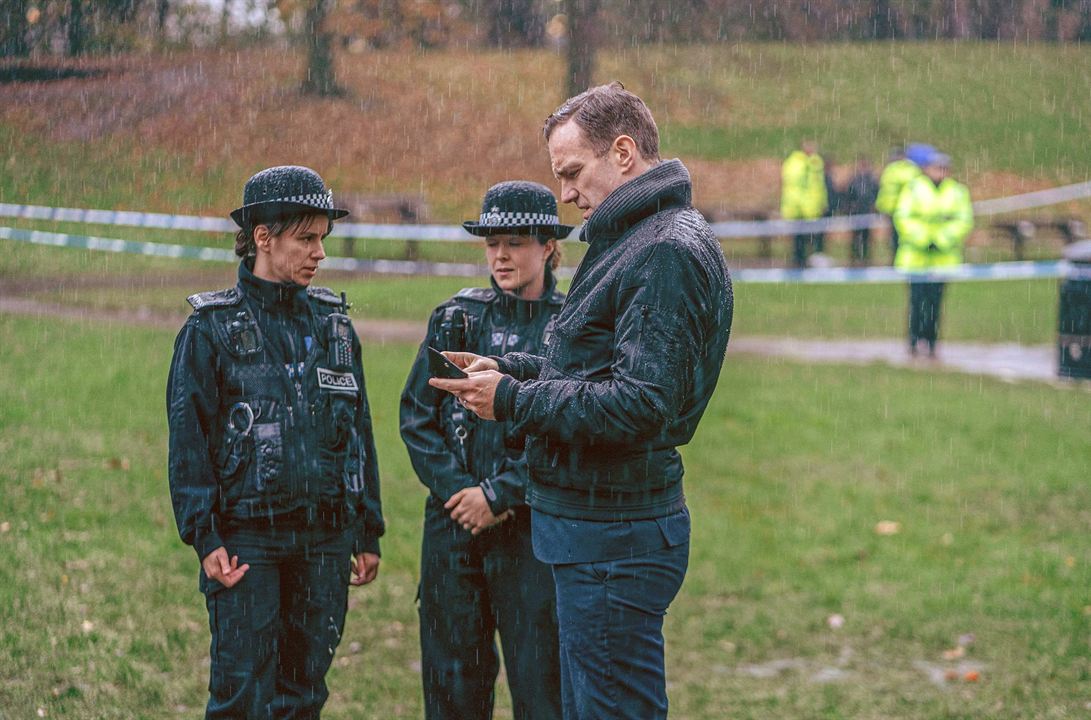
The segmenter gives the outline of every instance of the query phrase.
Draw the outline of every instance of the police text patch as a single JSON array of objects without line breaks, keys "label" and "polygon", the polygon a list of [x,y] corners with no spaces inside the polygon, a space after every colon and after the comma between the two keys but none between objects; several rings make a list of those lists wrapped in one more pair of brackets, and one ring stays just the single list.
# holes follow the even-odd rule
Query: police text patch
[{"label": "police text patch", "polygon": [[318,376],[318,382],[320,387],[328,390],[339,391],[358,392],[358,385],[352,373],[348,372],[336,372],[324,368],[318,367],[316,369]]}]

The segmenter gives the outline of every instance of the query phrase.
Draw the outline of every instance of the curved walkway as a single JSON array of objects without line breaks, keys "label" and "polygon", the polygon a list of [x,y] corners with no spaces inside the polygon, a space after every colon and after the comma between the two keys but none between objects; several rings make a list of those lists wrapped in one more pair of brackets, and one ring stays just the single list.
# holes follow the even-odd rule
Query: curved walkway
[{"label": "curved walkway", "polygon": [[940,341],[935,359],[924,356],[911,357],[904,341],[889,339],[847,339],[841,340],[813,339],[809,340],[773,337],[732,337],[729,346],[729,354],[747,354],[784,357],[806,362],[857,364],[879,363],[916,369],[941,369],[991,376],[1007,380],[1026,380],[1049,381],[1060,380],[1057,374],[1058,358],[1057,349],[1052,346],[1025,346],[1012,343],[996,344],[977,344]]}]

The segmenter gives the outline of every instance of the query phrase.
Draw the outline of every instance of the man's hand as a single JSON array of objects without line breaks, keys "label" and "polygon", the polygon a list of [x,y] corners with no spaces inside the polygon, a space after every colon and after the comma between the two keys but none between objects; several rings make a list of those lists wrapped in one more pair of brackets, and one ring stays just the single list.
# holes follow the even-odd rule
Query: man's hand
[{"label": "man's hand", "polygon": [[478,485],[457,491],[443,506],[449,510],[452,519],[473,535],[477,535],[489,528],[509,518],[512,514],[510,510],[506,511],[499,516],[493,514],[484,495],[484,491]]},{"label": "man's hand", "polygon": [[[431,386],[452,393],[464,407],[470,410],[485,420],[495,420],[494,401],[497,386],[500,379],[503,375],[495,369],[490,369],[478,372],[472,372],[467,379],[446,379],[433,377],[428,381]],[[480,359],[490,362],[487,358]]]},{"label": "man's hand", "polygon": [[354,556],[352,560],[352,576],[350,579],[350,584],[356,586],[361,586],[370,583],[376,579],[378,573],[380,562],[380,556],[373,553],[363,552]]},{"label": "man's hand", "polygon": [[486,370],[499,370],[498,362],[490,358],[467,352],[456,352],[444,351],[442,354],[460,368],[469,373],[485,371]]},{"label": "man's hand", "polygon": [[249,569],[249,564],[238,566],[238,555],[229,557],[225,547],[221,546],[207,555],[201,562],[203,570],[208,578],[217,581],[229,589],[238,583]]}]

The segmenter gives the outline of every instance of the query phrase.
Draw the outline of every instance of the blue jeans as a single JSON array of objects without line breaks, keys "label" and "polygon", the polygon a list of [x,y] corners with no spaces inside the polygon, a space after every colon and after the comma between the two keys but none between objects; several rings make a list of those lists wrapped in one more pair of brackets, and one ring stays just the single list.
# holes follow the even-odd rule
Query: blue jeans
[{"label": "blue jeans", "polygon": [[590,563],[558,564],[553,567],[557,593],[563,709],[565,720],[597,720],[604,718],[647,720],[667,717],[668,704],[665,687],[663,617],[681,586],[688,566],[689,546],[687,542],[634,557]]}]

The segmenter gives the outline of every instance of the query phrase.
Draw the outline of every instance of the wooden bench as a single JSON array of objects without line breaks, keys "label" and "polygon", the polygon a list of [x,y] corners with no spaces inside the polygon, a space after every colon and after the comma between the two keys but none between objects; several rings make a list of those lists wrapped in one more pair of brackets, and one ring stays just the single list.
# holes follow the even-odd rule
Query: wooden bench
[{"label": "wooden bench", "polygon": [[[337,202],[350,211],[351,215],[347,218],[347,222],[386,224],[426,224],[428,220],[428,205],[422,196],[408,195],[368,195],[341,193],[337,195]],[[419,256],[419,241],[406,240],[405,260],[417,260]],[[344,238],[344,252],[347,257],[355,257],[355,238]]]},{"label": "wooden bench", "polygon": [[1024,219],[991,224],[992,229],[999,231],[1012,241],[1013,252],[1017,260],[1024,260],[1026,245],[1040,235],[1038,230],[1043,230],[1061,238],[1066,245],[1088,238],[1085,224],[1077,218],[1046,218],[1042,219]]}]

